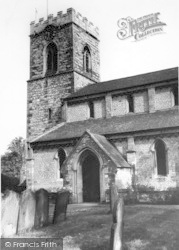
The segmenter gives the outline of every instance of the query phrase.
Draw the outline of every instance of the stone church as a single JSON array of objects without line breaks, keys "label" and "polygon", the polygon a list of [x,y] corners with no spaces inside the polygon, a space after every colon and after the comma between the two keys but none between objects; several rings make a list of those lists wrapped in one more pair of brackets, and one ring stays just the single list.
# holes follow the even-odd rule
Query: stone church
[{"label": "stone church", "polygon": [[159,200],[164,201],[172,200],[179,192],[179,128],[178,89],[178,67],[104,82],[100,82],[100,72],[99,34],[97,27],[71,8],[65,13],[59,12],[56,17],[49,15],[47,20],[40,19],[38,23],[31,22],[30,37],[30,78],[27,83],[27,136],[28,144],[26,164],[26,175],[28,187],[34,190],[44,188],[50,192],[55,192],[63,187],[71,190],[71,202],[77,203],[86,202],[105,202],[109,200],[109,193],[110,185],[116,184],[120,192],[124,193],[130,200],[134,193],[137,200],[147,202]]}]

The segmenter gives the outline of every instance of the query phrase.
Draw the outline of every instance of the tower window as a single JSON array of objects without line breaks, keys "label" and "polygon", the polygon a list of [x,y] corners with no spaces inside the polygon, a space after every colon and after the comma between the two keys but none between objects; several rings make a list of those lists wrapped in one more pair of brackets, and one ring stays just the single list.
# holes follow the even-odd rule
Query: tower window
[{"label": "tower window", "polygon": [[167,174],[167,164],[166,159],[167,161],[166,151],[166,147],[164,142],[162,141],[164,140],[159,139],[157,141],[156,139],[155,146],[156,162],[158,175],[166,176]]},{"label": "tower window", "polygon": [[54,43],[50,43],[47,47],[47,52],[46,50],[47,55],[46,59],[47,58],[46,66],[47,65],[46,75],[51,75],[55,73],[56,73],[57,69],[57,48],[55,44]]},{"label": "tower window", "polygon": [[61,148],[58,150],[59,165],[60,177],[61,178],[63,178],[63,176],[61,172],[61,169],[62,165],[66,158],[66,154],[64,150]]},{"label": "tower window", "polygon": [[90,73],[91,71],[91,54],[89,49],[88,46],[85,46],[83,54],[83,68],[85,72]]},{"label": "tower window", "polygon": [[127,97],[129,108],[129,112],[134,112],[134,103],[133,96],[132,95],[128,95]]},{"label": "tower window", "polygon": [[90,101],[89,104],[89,106],[90,118],[94,118],[94,105],[92,101]]}]

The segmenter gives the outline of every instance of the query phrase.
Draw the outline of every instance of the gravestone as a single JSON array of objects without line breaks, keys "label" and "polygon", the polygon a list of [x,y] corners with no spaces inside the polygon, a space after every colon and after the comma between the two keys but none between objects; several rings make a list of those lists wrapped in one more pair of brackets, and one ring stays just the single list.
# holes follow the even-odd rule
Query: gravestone
[{"label": "gravestone", "polygon": [[62,192],[58,192],[56,196],[55,208],[54,213],[53,222],[54,224],[60,222],[60,221],[64,221],[66,218],[67,206],[69,202],[69,198],[70,194],[69,191],[66,191]]},{"label": "gravestone", "polygon": [[19,217],[18,226],[18,232],[24,231],[25,230],[29,230],[33,228],[34,227],[35,217],[35,210],[36,206],[35,195],[31,190],[26,190],[21,194],[20,203]]},{"label": "gravestone", "polygon": [[3,238],[10,237],[11,237],[16,234],[17,230],[18,218],[19,211],[19,207],[20,199],[19,194],[13,191],[7,191],[4,196],[1,200],[1,234]]},{"label": "gravestone", "polygon": [[114,205],[113,212],[112,216],[113,222],[111,229],[110,244],[110,250],[122,250],[123,248],[123,243],[122,239],[123,235],[124,221],[124,203],[123,198],[118,198],[115,203]]},{"label": "gravestone", "polygon": [[118,198],[118,190],[116,185],[114,184],[112,184],[110,190],[110,208],[112,213],[114,206],[114,205]]},{"label": "gravestone", "polygon": [[49,199],[48,192],[44,189],[39,189],[35,194],[36,204],[35,221],[35,228],[42,227],[48,224],[49,206]]}]

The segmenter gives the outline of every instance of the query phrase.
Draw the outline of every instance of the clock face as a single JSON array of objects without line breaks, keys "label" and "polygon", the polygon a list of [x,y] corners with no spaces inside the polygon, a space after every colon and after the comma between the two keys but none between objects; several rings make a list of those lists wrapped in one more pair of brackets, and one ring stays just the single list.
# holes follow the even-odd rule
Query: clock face
[{"label": "clock face", "polygon": [[44,31],[44,39],[48,41],[52,40],[55,36],[56,32],[56,30],[54,26],[50,25],[46,27]]}]

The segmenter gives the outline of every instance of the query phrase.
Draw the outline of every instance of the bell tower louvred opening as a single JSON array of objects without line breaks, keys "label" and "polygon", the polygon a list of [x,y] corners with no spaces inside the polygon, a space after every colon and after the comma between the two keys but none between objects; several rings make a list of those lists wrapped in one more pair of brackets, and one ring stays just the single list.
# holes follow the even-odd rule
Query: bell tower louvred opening
[{"label": "bell tower louvred opening", "polygon": [[47,47],[46,56],[47,64],[46,62],[47,67],[46,72],[46,76],[49,76],[55,74],[57,71],[57,48],[55,44],[54,43],[50,43]]}]

